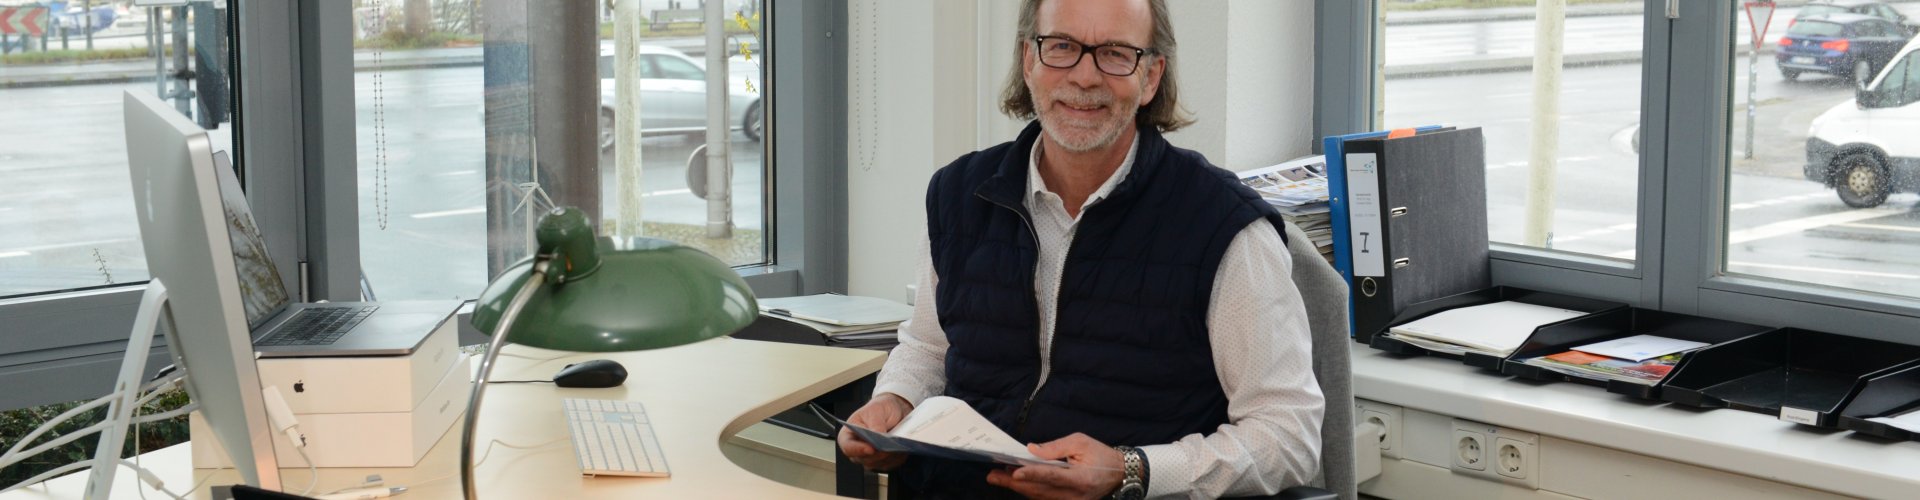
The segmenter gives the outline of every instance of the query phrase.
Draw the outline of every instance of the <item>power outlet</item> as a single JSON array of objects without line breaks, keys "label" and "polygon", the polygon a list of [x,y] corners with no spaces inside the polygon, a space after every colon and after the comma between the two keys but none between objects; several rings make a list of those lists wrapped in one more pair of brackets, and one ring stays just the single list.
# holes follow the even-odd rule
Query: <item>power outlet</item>
[{"label": "power outlet", "polygon": [[1539,440],[1536,434],[1480,423],[1455,419],[1453,428],[1454,450],[1454,461],[1453,468],[1456,472],[1533,489],[1538,489]]},{"label": "power outlet", "polygon": [[1462,429],[1456,424],[1453,434],[1453,469],[1460,471],[1486,472],[1487,450],[1489,446],[1489,439],[1486,433],[1468,429]]},{"label": "power outlet", "polygon": [[1398,406],[1361,399],[1356,399],[1356,421],[1360,424],[1374,423],[1382,428],[1380,443],[1381,456],[1388,458],[1401,458],[1401,439],[1403,432],[1404,410]]}]

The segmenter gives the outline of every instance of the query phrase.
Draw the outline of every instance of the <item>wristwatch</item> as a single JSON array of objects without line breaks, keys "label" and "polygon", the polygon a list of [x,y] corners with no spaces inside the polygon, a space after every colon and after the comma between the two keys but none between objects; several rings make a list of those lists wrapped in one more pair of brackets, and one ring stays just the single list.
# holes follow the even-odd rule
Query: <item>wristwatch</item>
[{"label": "wristwatch", "polygon": [[1128,446],[1114,446],[1115,450],[1122,454],[1124,465],[1124,474],[1121,484],[1110,497],[1115,500],[1141,500],[1146,497],[1147,465],[1145,456],[1139,449]]}]

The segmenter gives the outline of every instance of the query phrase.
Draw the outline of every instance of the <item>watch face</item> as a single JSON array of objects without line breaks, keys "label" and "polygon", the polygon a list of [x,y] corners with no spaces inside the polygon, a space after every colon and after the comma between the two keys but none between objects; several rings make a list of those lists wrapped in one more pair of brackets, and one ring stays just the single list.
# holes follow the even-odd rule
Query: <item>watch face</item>
[{"label": "watch face", "polygon": [[1140,484],[1136,482],[1129,482],[1123,484],[1114,496],[1119,499],[1124,500],[1135,500],[1144,498],[1144,487]]}]

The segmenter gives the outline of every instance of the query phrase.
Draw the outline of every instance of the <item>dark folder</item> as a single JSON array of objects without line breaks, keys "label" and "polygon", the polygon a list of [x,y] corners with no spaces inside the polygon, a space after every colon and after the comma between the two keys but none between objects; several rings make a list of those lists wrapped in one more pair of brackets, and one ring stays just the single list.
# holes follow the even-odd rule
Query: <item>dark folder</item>
[{"label": "dark folder", "polygon": [[1469,128],[1393,138],[1375,138],[1349,141],[1344,144],[1348,223],[1355,338],[1365,344],[1408,305],[1490,286],[1484,147],[1480,128]]}]

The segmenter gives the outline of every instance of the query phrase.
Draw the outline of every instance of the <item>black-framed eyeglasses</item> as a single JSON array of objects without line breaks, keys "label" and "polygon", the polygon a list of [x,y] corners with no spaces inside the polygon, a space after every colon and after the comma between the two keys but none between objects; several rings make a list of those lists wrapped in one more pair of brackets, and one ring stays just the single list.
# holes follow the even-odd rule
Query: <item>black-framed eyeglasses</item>
[{"label": "black-framed eyeglasses", "polygon": [[1115,76],[1130,76],[1136,72],[1143,57],[1156,51],[1115,43],[1108,43],[1097,45],[1087,45],[1067,37],[1057,36],[1035,36],[1033,40],[1037,57],[1045,66],[1061,69],[1070,69],[1078,65],[1087,54],[1092,54],[1096,66],[1101,72]]}]

